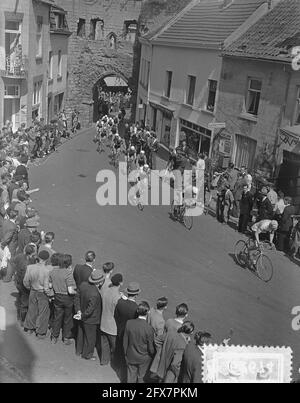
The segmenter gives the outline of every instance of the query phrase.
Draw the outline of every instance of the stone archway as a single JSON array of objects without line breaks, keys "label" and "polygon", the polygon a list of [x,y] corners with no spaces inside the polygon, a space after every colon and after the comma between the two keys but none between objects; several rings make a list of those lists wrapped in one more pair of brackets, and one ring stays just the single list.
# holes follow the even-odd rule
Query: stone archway
[{"label": "stone archway", "polygon": [[[95,122],[102,116],[110,113],[112,107],[113,109],[113,113],[117,113],[123,107],[124,103],[125,95],[130,87],[128,81],[125,76],[121,73],[113,71],[109,71],[104,74],[97,80],[93,86],[92,90],[93,108],[93,122]],[[119,99],[119,103],[115,101]]]}]

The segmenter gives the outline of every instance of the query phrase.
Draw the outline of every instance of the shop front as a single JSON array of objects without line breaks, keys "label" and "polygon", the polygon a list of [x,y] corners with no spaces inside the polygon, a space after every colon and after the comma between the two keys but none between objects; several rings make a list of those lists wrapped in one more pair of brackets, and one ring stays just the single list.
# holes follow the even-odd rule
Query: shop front
[{"label": "shop front", "polygon": [[189,121],[182,119],[178,122],[180,123],[180,140],[185,137],[188,146],[191,152],[192,157],[196,158],[198,153],[205,153],[209,154],[210,150],[212,135],[212,131],[200,126],[195,124]]},{"label": "shop front", "polygon": [[171,136],[172,124],[174,112],[160,105],[150,102],[151,110],[151,125],[157,133],[158,141],[166,147],[169,148],[171,144]]}]

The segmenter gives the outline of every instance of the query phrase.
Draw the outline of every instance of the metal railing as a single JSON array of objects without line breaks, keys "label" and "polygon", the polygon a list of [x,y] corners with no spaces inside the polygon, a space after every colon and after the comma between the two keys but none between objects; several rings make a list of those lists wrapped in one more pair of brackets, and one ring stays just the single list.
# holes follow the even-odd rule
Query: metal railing
[{"label": "metal railing", "polygon": [[18,57],[14,59],[13,60],[11,56],[7,56],[5,59],[5,70],[1,72],[3,76],[14,78],[25,78],[27,77],[28,69],[28,58],[24,56]]}]

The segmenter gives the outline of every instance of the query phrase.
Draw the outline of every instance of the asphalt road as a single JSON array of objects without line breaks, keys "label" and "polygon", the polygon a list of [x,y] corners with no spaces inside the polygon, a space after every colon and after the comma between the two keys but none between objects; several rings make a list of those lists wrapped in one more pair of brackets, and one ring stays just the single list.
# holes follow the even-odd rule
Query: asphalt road
[{"label": "asphalt road", "polygon": [[[171,220],[168,215],[169,207],[147,206],[142,213],[134,206],[99,206],[96,201],[96,194],[100,184],[96,182],[96,175],[102,169],[111,169],[107,154],[98,155],[92,140],[94,132],[90,130],[64,144],[58,152],[36,167],[30,168],[31,186],[40,188],[40,192],[33,197],[34,205],[40,212],[42,228],[56,233],[55,249],[73,254],[75,264],[81,261],[86,249],[96,250],[98,266],[107,261],[114,261],[116,270],[124,275],[126,285],[131,281],[138,281],[142,288],[142,298],[153,304],[157,297],[165,295],[170,299],[166,317],[173,316],[176,304],[186,302],[190,308],[190,319],[194,321],[197,329],[210,331],[218,343],[233,330],[232,344],[272,346],[290,346],[294,353],[294,371],[298,368],[300,361],[299,335],[292,328],[292,307],[300,305],[300,268],[278,253],[272,252],[271,257],[275,268],[273,280],[267,285],[249,272],[236,265],[233,259],[233,245],[240,236],[230,228],[218,223],[212,216],[203,216],[195,218],[193,230],[188,231],[180,224]],[[110,368],[101,368],[95,363],[86,363],[74,356],[73,348],[60,345],[53,346],[47,341],[36,341],[30,336],[24,335],[15,323],[12,292],[14,286],[1,284],[1,304],[8,308],[10,333],[17,337],[6,337],[4,353],[7,359],[23,371],[31,381],[78,382],[116,382],[117,378]],[[27,354],[24,359],[22,351],[16,352],[15,343],[24,343]]]}]

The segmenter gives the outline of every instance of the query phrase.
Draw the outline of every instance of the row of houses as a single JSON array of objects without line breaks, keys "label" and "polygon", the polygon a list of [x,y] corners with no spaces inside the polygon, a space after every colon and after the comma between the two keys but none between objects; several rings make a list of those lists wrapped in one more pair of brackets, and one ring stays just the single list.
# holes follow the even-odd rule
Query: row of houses
[{"label": "row of houses", "polygon": [[43,117],[48,123],[62,109],[67,87],[67,73],[68,39],[70,35],[67,24],[65,11],[50,0],[1,0],[0,14],[0,128],[8,121],[12,122],[14,131],[24,122],[29,127],[34,119]]},{"label": "row of houses", "polygon": [[279,188],[292,196],[300,195],[300,67],[298,63],[297,49],[300,45],[300,0],[243,0],[203,1],[195,0],[162,28],[141,37],[141,57],[136,120],[143,121],[157,133],[162,146],[168,149],[179,144],[181,138],[185,137],[193,153],[208,152],[216,166],[225,168],[231,160],[239,168],[245,165],[252,173],[270,180],[276,180]]}]

